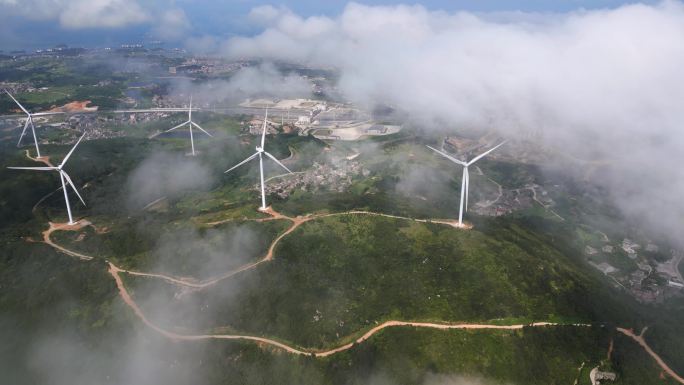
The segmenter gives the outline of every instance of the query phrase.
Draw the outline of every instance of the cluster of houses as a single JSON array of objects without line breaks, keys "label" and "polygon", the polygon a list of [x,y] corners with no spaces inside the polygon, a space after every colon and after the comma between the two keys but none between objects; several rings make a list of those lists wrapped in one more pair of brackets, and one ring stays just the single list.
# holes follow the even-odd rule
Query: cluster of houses
[{"label": "cluster of houses", "polygon": [[344,192],[350,187],[354,176],[359,175],[368,176],[370,171],[362,167],[361,163],[354,161],[342,160],[342,161],[331,163],[322,163],[314,162],[312,167],[306,171],[297,173],[284,175],[273,180],[266,184],[266,193],[276,195],[282,199],[286,198],[297,189],[308,191],[317,191],[321,189],[325,189],[329,191]]},{"label": "cluster of houses", "polygon": [[[680,292],[684,287],[680,277],[675,275],[668,269],[660,268],[665,265],[648,256],[659,252],[659,246],[650,242],[644,247],[638,243],[628,238],[624,238],[618,247],[608,243],[609,239],[604,235],[605,244],[599,248],[586,245],[584,251],[589,261],[589,264],[607,276],[611,277],[617,286],[620,286],[630,293],[634,298],[643,303],[661,302],[668,295]],[[637,268],[630,271],[623,271],[601,258],[601,253],[604,257],[611,256],[615,258],[629,258]],[[671,250],[673,259],[678,251]]]}]

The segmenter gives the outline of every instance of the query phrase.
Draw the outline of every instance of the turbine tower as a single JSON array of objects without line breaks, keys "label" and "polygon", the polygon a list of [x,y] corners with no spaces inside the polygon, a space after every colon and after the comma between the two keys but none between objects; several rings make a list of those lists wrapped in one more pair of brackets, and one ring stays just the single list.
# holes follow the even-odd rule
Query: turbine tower
[{"label": "turbine tower", "polygon": [[62,169],[74,151],[85,135],[85,132],[57,167],[52,166],[44,167],[7,167],[10,169],[43,171],[56,171],[59,173],[65,200],[69,220],[68,224],[72,226],[75,222],[73,220],[66,184],[70,186],[83,204],[85,207],[85,203],[68,174]]},{"label": "turbine tower", "polygon": [[20,104],[14,96],[10,94],[9,90],[4,90],[7,94],[20,108],[27,116],[25,124],[18,142],[16,147],[19,147],[29,125],[31,126],[32,133],[37,154],[37,157],[40,158],[41,156],[37,139],[34,126],[33,117],[47,116],[54,115],[63,114],[63,112],[46,112],[32,113],[27,110],[24,106]]},{"label": "turbine tower", "polygon": [[[196,123],[192,121],[192,95],[190,98],[190,105],[187,110],[188,114],[188,120],[168,130],[163,132],[170,132],[185,125],[188,125],[190,135],[192,152],[192,156],[196,156],[194,144],[193,127],[194,126],[210,137],[214,137],[206,131]],[[179,111],[185,111],[184,109]]]},{"label": "turbine tower", "polygon": [[236,165],[224,172],[227,173],[248,162],[257,157],[259,158],[260,174],[261,200],[262,203],[260,209],[262,211],[266,210],[265,189],[264,181],[263,160],[263,156],[261,155],[266,155],[282,167],[289,173],[293,173],[287,167],[282,164],[279,160],[269,153],[264,150],[266,132],[266,128],[268,115],[268,110],[266,110],[262,131],[262,135],[260,145],[256,147],[256,152],[252,155]]},{"label": "turbine tower", "polygon": [[468,167],[506,143],[506,140],[498,145],[468,161],[461,161],[449,155],[430,146],[427,147],[448,159],[457,164],[463,166],[463,171],[459,213],[459,220],[458,222],[459,226],[463,226],[463,221],[462,223],[464,208],[464,199],[465,201],[465,211],[468,212],[468,200],[469,178],[469,172]]}]

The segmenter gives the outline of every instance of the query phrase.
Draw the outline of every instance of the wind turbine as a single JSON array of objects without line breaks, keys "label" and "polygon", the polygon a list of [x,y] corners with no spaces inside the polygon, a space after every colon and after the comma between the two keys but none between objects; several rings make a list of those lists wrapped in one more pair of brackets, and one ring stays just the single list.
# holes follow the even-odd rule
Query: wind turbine
[{"label": "wind turbine", "polygon": [[464,197],[465,199],[465,211],[468,212],[468,200],[469,178],[469,172],[468,167],[506,143],[506,140],[498,145],[468,161],[461,161],[449,155],[430,146],[427,147],[448,159],[455,163],[463,166],[463,171],[459,213],[459,226],[463,226],[462,217],[463,219],[464,205]]},{"label": "wind turbine", "polygon": [[214,137],[206,131],[196,123],[192,121],[192,95],[190,98],[190,105],[188,110],[187,108],[188,116],[188,120],[168,130],[163,132],[170,132],[187,124],[189,128],[190,138],[191,140],[192,156],[195,156],[195,152],[193,132],[193,126],[200,130],[208,136]]},{"label": "wind turbine", "polygon": [[44,167],[7,167],[10,169],[28,170],[45,171],[57,171],[60,175],[61,182],[67,209],[69,220],[69,225],[73,225],[75,222],[73,221],[69,199],[66,186],[67,183],[73,190],[85,207],[85,203],[69,176],[63,168],[69,158],[85,135],[85,132],[57,167],[52,166]]},{"label": "wind turbine", "polygon": [[31,113],[12,96],[9,91],[5,89],[5,91],[10,98],[16,103],[27,116],[27,118],[17,145],[19,147],[27,129],[30,124],[31,128],[38,159],[41,156],[37,139],[34,126],[33,117],[48,116],[52,115],[63,114],[63,112],[47,112]]},{"label": "wind turbine", "polygon": [[256,152],[252,155],[236,165],[224,172],[227,173],[248,162],[257,157],[259,158],[260,171],[261,193],[261,198],[262,204],[260,210],[262,211],[266,210],[265,190],[264,179],[263,162],[263,158],[262,154],[264,154],[270,158],[283,168],[289,173],[293,173],[292,172],[272,155],[264,150],[266,132],[266,128],[268,115],[268,110],[266,110],[263,127],[262,130],[261,145],[256,147]]}]

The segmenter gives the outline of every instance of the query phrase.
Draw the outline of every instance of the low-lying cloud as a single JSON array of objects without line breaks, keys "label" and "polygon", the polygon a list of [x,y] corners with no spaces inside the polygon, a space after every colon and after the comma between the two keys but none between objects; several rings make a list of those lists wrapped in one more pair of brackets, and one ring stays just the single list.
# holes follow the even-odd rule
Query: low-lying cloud
[{"label": "low-lying cloud", "polygon": [[[215,277],[217,274],[235,269],[256,259],[262,250],[258,241],[258,234],[248,226],[238,225],[228,231],[211,229],[200,231],[194,228],[187,228],[171,229],[163,233],[157,241],[157,245],[153,253],[157,270],[175,274],[190,275],[197,278]],[[181,266],[185,271],[173,270],[176,266]]]},{"label": "low-lying cloud", "polygon": [[175,40],[186,36],[192,26],[184,10],[177,8],[162,11],[160,14],[159,20],[152,30],[153,37],[154,36],[161,39]]},{"label": "low-lying cloud", "polygon": [[237,104],[249,99],[267,97],[273,98],[306,97],[311,94],[311,84],[305,79],[294,73],[283,73],[271,63],[263,63],[257,66],[244,67],[234,73],[228,80],[197,84],[189,81],[175,83],[171,95],[181,95],[186,98],[191,94],[198,103],[208,103]]},{"label": "low-lying cloud", "polygon": [[679,125],[684,112],[677,103],[684,95],[684,80],[677,74],[684,59],[684,6],[678,2],[665,2],[658,6],[632,5],[612,10],[580,12],[534,19],[528,17],[490,18],[464,12],[452,14],[430,11],[420,6],[374,7],[351,3],[338,18],[316,17],[302,18],[284,9],[257,7],[252,13],[272,15],[261,19],[268,22],[266,29],[256,37],[236,37],[226,43],[225,52],[229,57],[264,57],[341,68],[342,74],[339,86],[348,97],[379,103],[386,102],[396,105],[418,117],[438,121],[448,121],[456,127],[463,125],[498,128],[503,130],[543,128],[551,132],[585,130],[606,136],[615,131],[640,132],[644,124],[652,124],[651,131]]},{"label": "low-lying cloud", "polygon": [[501,385],[500,383],[490,380],[479,377],[470,376],[454,375],[450,375],[428,374],[425,379],[423,383],[425,385]]},{"label": "low-lying cloud", "polygon": [[173,2],[164,0],[158,1],[124,0],[0,0],[0,12],[6,15],[13,15],[32,20],[56,20],[64,29],[81,29],[92,28],[105,29],[120,28],[143,24],[150,24],[154,26],[151,32],[154,37],[173,40],[184,36],[189,29],[190,24],[183,10],[174,6]]},{"label": "low-lying cloud", "polygon": [[684,160],[684,138],[681,127],[684,117],[684,78],[680,75],[684,62],[684,5],[678,1],[665,1],[656,5],[633,4],[613,9],[573,12],[562,14],[475,14],[467,12],[449,13],[429,10],[421,6],[367,6],[351,2],[338,17],[302,17],[285,8],[257,7],[251,15],[265,29],[256,36],[231,38],[222,45],[222,53],[231,58],[256,57],[338,68],[341,73],[338,88],[352,101],[366,105],[390,104],[422,125],[441,128],[494,130],[513,139],[532,134],[559,151],[584,160],[578,167],[590,167],[595,160],[608,172],[595,174],[594,182],[604,183],[624,210],[664,229],[680,229],[684,214],[678,196],[684,195],[684,170],[679,166]]},{"label": "low-lying cloud", "polygon": [[167,198],[172,199],[187,191],[204,189],[209,187],[214,179],[210,170],[196,160],[184,156],[161,152],[153,154],[142,162],[129,176],[126,186],[127,207],[134,209],[138,209],[160,198]]}]

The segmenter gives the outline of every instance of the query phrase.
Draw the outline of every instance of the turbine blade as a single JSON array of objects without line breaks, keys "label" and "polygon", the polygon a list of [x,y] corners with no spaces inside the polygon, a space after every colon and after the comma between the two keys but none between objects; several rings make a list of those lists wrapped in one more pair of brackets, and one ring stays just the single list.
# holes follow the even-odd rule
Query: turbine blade
[{"label": "turbine blade", "polygon": [[466,163],[455,158],[449,155],[430,146],[427,146],[427,147],[441,155],[455,163],[459,164],[460,165],[464,166],[468,165]]},{"label": "turbine blade", "polygon": [[28,115],[32,115],[28,112],[28,110],[24,108],[24,106],[19,103],[17,99],[12,96],[5,88],[5,91],[10,97],[21,109],[24,112]]},{"label": "turbine blade", "polygon": [[265,139],[267,123],[268,113],[268,109],[266,109],[265,114],[264,123],[262,129],[261,147],[263,150],[265,143]]},{"label": "turbine blade", "polygon": [[35,117],[38,116],[45,116],[58,115],[65,114],[65,112],[40,112],[38,113],[34,113],[31,115]]},{"label": "turbine blade", "polygon": [[190,95],[190,102],[188,111],[189,117],[189,121],[192,121],[192,95]]},{"label": "turbine blade", "polygon": [[289,172],[287,173],[292,173],[292,171],[290,170],[279,161],[279,160],[269,153],[264,151],[265,156],[266,155],[273,160],[279,165],[287,171]]},{"label": "turbine blade", "polygon": [[18,146],[20,146],[22,140],[25,134],[27,129],[30,122],[30,118],[27,118],[23,129],[18,142],[17,145]]},{"label": "turbine blade", "polygon": [[85,207],[86,205],[83,199],[78,191],[75,186],[68,174],[64,171],[60,170],[60,171],[65,178],[68,183],[76,194]]},{"label": "turbine blade", "polygon": [[163,132],[169,132],[181,127],[182,127],[187,124],[192,122],[188,121],[185,121],[187,122],[184,122],[172,128],[165,131]]},{"label": "turbine blade", "polygon": [[25,170],[30,170],[45,171],[49,171],[56,170],[59,168],[55,167],[7,167],[8,169]]},{"label": "turbine blade", "polygon": [[196,123],[195,122],[191,122],[192,126],[193,125],[207,135],[211,137],[213,137],[213,135],[212,135],[206,131]]},{"label": "turbine blade", "polygon": [[231,168],[225,171],[224,173],[227,173],[231,171],[248,162],[253,159],[259,155],[259,153],[257,152]]},{"label": "turbine blade", "polygon": [[468,165],[471,165],[483,157],[487,155],[495,150],[507,142],[506,140],[498,145],[483,153],[474,158],[470,161],[469,160]]},{"label": "turbine blade", "polygon": [[59,167],[60,168],[65,164],[71,155],[72,155],[76,148],[84,137],[86,133],[82,133],[84,134],[81,136],[73,147],[65,157],[62,161]]},{"label": "turbine blade", "polygon": [[109,112],[114,113],[144,113],[165,112],[186,112],[189,110],[186,108],[184,109],[180,108],[151,108],[149,109],[141,109],[119,110],[114,110]]}]

